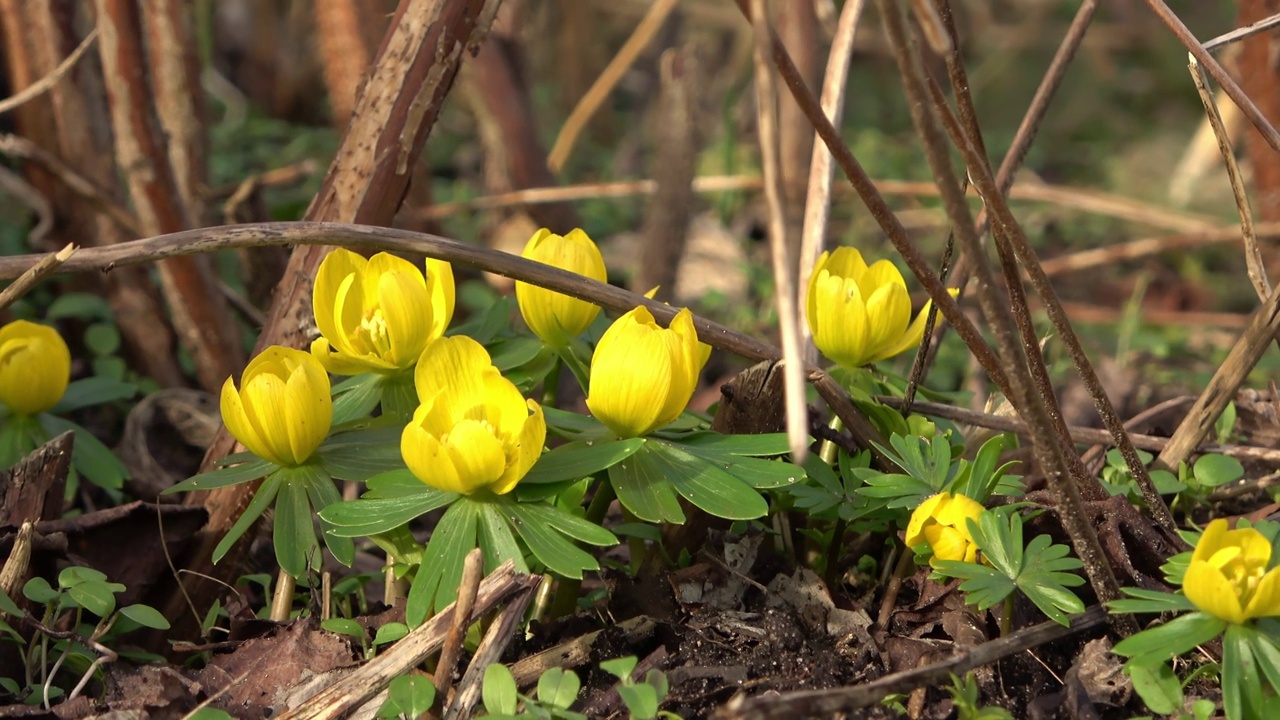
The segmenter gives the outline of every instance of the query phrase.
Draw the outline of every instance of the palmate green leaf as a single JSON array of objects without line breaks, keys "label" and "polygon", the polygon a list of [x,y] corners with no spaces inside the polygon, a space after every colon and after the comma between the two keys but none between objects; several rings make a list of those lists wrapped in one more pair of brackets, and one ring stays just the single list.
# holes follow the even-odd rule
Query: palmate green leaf
[{"label": "palmate green leaf", "polygon": [[331,477],[351,481],[364,481],[378,474],[405,468],[400,449],[400,437],[403,429],[397,425],[364,429],[338,434],[327,439],[317,451],[319,461]]},{"label": "palmate green leaf", "polygon": [[880,447],[881,451],[892,461],[904,470],[906,474],[928,485],[931,489],[930,495],[941,491],[952,476],[951,449],[949,442],[940,435],[934,436],[931,442],[918,436],[895,434],[890,438],[891,450]]},{"label": "palmate green leaf", "polygon": [[[750,447],[748,443],[729,442],[721,443],[689,443],[688,438],[670,444],[678,446],[685,452],[714,464],[743,483],[757,489],[775,489],[796,484],[805,477],[804,469],[789,462],[751,457],[749,452],[732,452]],[[703,433],[692,437],[749,438],[778,436],[755,436],[751,435],[727,436],[710,433]],[[769,449],[776,445],[776,441],[771,441]],[[781,434],[784,443],[786,434]]]},{"label": "palmate green leaf", "polygon": [[522,480],[521,484],[538,484],[580,480],[610,467],[630,457],[646,443],[645,438],[632,438],[624,440],[579,440],[568,443],[543,454]]},{"label": "palmate green leaf", "polygon": [[74,469],[95,485],[102,488],[116,490],[121,489],[128,474],[128,470],[112,451],[86,429],[66,419],[46,413],[39,416],[39,420],[48,437],[55,437],[69,430],[75,432],[75,440],[72,453],[72,461]]},{"label": "palmate green leaf", "polygon": [[449,504],[461,496],[455,493],[441,492],[418,481],[410,475],[413,484],[408,486],[388,484],[382,488],[395,491],[388,496],[371,498],[372,490],[359,500],[337,502],[326,506],[319,513],[321,519],[331,527],[330,534],[348,538],[371,536],[404,526],[421,515]]},{"label": "palmate green leaf", "polygon": [[261,478],[279,467],[265,460],[254,458],[239,465],[224,467],[196,475],[166,489],[161,494],[171,494],[181,492],[219,488],[247,482]]},{"label": "palmate green leaf", "polygon": [[1224,710],[1228,720],[1240,720],[1265,717],[1263,710],[1262,677],[1256,665],[1250,641],[1253,630],[1245,625],[1228,624],[1223,639],[1223,657],[1221,675]]},{"label": "palmate green leaf", "polygon": [[[342,497],[330,476],[320,468],[313,466],[306,466],[308,471],[305,484],[312,514],[329,506],[342,502]],[[320,524],[323,538],[326,546],[334,558],[346,567],[350,567],[354,561],[354,542],[348,537],[336,536],[331,531],[333,527],[322,519]]]},{"label": "palmate green leaf", "polygon": [[505,374],[509,371],[520,367],[532,361],[545,350],[545,345],[539,338],[523,337],[516,337],[499,339],[487,345],[493,365]]},{"label": "palmate green leaf", "polygon": [[465,497],[458,497],[444,514],[433,531],[424,553],[424,560],[417,572],[406,601],[406,621],[410,626],[417,627],[435,610],[441,609],[454,601],[461,581],[463,563],[468,552],[477,546],[477,534],[480,512],[478,504]]},{"label": "palmate green leaf", "polygon": [[479,510],[478,541],[483,553],[485,572],[489,572],[508,559],[513,561],[517,571],[528,572],[528,566],[519,544],[512,533],[511,526],[499,502],[481,502],[476,504]]},{"label": "palmate green leaf", "polygon": [[218,562],[274,501],[282,483],[279,473],[275,472],[271,474],[265,479],[240,517],[215,548],[212,557],[214,563]]},{"label": "palmate green leaf", "polygon": [[1176,618],[1164,624],[1143,631],[1121,641],[1112,649],[1115,654],[1131,658],[1131,662],[1142,664],[1151,664],[1165,661],[1189,651],[1199,645],[1209,642],[1221,634],[1227,626],[1226,622],[1202,612],[1192,612]]},{"label": "palmate green leaf", "polygon": [[942,576],[963,579],[960,589],[965,593],[965,601],[983,611],[1001,602],[1018,588],[1014,580],[995,568],[975,563],[947,560],[936,560],[933,565],[936,572]]},{"label": "palmate green leaf", "polygon": [[508,326],[513,306],[513,299],[508,296],[498,296],[491,301],[485,309],[471,314],[465,322],[455,325],[446,331],[446,336],[467,335],[484,345],[488,345],[498,333]]},{"label": "palmate green leaf", "polygon": [[551,528],[566,536],[585,543],[598,546],[613,546],[619,542],[614,534],[600,526],[551,504],[513,503],[518,510],[518,517]]},{"label": "palmate green leaf", "polygon": [[1194,604],[1183,595],[1158,591],[1147,590],[1139,588],[1125,587],[1120,590],[1130,598],[1112,601],[1106,604],[1108,611],[1112,613],[1128,613],[1132,614],[1147,613],[1181,612],[1196,610]]},{"label": "palmate green leaf", "polygon": [[764,498],[753,489],[706,459],[693,455],[676,444],[662,441],[652,441],[646,447],[654,457],[657,463],[664,467],[666,480],[689,502],[714,516],[734,520],[747,520],[761,517],[768,513],[768,505]]},{"label": "palmate green leaf", "polygon": [[339,426],[349,422],[367,417],[378,406],[381,396],[381,382],[382,376],[374,373],[366,373],[351,377],[335,386],[333,390],[333,426]]},{"label": "palmate green leaf", "polygon": [[608,477],[620,503],[640,520],[651,522],[684,523],[685,517],[680,506],[675,488],[667,478],[668,464],[661,461],[649,445],[644,445],[624,461],[610,467],[608,471]]},{"label": "palmate green leaf", "polygon": [[319,546],[314,533],[310,506],[307,495],[306,478],[288,472],[292,468],[281,471],[283,476],[274,507],[273,542],[277,561],[283,570],[298,579],[305,578],[309,569],[319,567]]},{"label": "palmate green leaf", "polygon": [[133,398],[138,390],[136,385],[105,377],[95,376],[70,382],[63,396],[49,412],[60,415],[87,407]]},{"label": "palmate green leaf", "polygon": [[857,494],[879,502],[870,504],[869,509],[886,508],[890,509],[901,508],[914,508],[930,496],[936,493],[929,483],[907,475],[899,474],[885,474],[869,468],[856,470],[855,474],[865,484],[856,490]]},{"label": "palmate green leaf", "polygon": [[[600,569],[596,558],[567,540],[555,523],[561,518],[572,518],[550,505],[528,504],[510,502],[502,504],[501,511],[510,517],[511,526],[529,548],[533,555],[551,571],[564,577],[581,579],[583,571]],[[599,528],[601,533],[606,534],[616,542],[611,533]]]}]

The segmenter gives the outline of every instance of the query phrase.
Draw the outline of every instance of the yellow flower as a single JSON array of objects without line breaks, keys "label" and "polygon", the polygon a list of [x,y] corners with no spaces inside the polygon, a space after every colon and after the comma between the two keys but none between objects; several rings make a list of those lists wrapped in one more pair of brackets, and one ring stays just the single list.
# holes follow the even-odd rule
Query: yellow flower
[{"label": "yellow flower", "polygon": [[666,329],[658,326],[651,312],[642,305],[616,319],[597,344],[591,365],[587,406],[595,417],[620,437],[639,437],[675,420],[684,410],[697,386],[699,375],[710,353],[709,346],[699,343],[689,309],[680,310]]},{"label": "yellow flower", "polygon": [[67,345],[54,328],[17,319],[0,328],[0,400],[17,414],[35,415],[49,410],[59,402],[67,388],[70,376],[70,354]]},{"label": "yellow flower", "polygon": [[1273,546],[1260,532],[1250,527],[1229,531],[1226,519],[1216,519],[1209,524],[1196,546],[1183,580],[1184,594],[1202,611],[1228,622],[1238,624],[1257,617],[1280,616],[1280,568],[1267,569]]},{"label": "yellow flower", "polygon": [[231,434],[253,454],[278,465],[290,467],[304,464],[328,434],[332,420],[332,405],[329,378],[319,361],[305,351],[272,345],[251,361],[243,372],[238,392],[232,378],[226,379],[221,394],[221,410],[223,421]]},{"label": "yellow flower", "polygon": [[415,372],[415,383],[421,404],[402,433],[401,452],[407,467],[424,483],[441,491],[469,494],[485,488],[497,494],[505,494],[515,487],[541,455],[547,427],[540,405],[532,400],[526,401],[514,384],[502,376],[483,347],[468,336],[437,338],[424,352]]},{"label": "yellow flower", "polygon": [[847,246],[821,254],[810,278],[807,295],[806,314],[815,345],[826,356],[841,366],[855,368],[890,358],[919,344],[923,336],[929,304],[911,322],[911,301],[902,275],[890,261],[881,259],[868,267],[858,250]]},{"label": "yellow flower", "polygon": [[378,253],[368,260],[349,250],[335,249],[322,260],[314,285],[313,304],[316,323],[322,337],[312,342],[311,351],[329,372],[339,375],[353,375],[365,372],[393,373],[411,368],[430,341],[443,335],[452,317],[455,299],[453,274],[449,263],[432,259],[426,260],[426,275],[411,262],[387,253]]},{"label": "yellow flower", "polygon": [[940,560],[952,560],[970,562],[977,562],[978,548],[972,539],[966,521],[970,518],[977,520],[986,510],[983,505],[964,495],[954,495],[944,492],[932,496],[919,505],[910,518],[905,540],[907,547],[928,545],[933,554],[930,564]]},{"label": "yellow flower", "polygon": [[[592,323],[601,309],[595,304],[527,283],[516,282],[516,296],[521,313],[528,327],[549,346],[561,347],[580,334]],[[606,269],[600,250],[582,229],[575,229],[564,236],[557,235],[544,228],[533,235],[523,250],[523,257],[588,277],[604,283],[607,279]]]}]

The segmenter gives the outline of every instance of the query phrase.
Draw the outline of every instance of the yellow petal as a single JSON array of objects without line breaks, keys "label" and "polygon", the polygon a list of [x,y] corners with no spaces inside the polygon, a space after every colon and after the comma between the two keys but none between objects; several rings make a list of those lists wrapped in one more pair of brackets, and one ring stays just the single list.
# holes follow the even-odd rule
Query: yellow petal
[{"label": "yellow petal", "polygon": [[254,424],[249,421],[241,401],[240,395],[235,386],[233,379],[229,377],[222,387],[220,399],[220,409],[223,422],[233,437],[255,455],[278,465],[284,464],[260,435]]},{"label": "yellow petal", "polygon": [[259,373],[253,377],[245,379],[241,397],[248,420],[276,458],[284,465],[296,465],[299,459],[293,454],[290,442],[290,423],[286,380],[273,373]]},{"label": "yellow petal", "polygon": [[526,419],[517,438],[513,452],[508,452],[508,465],[506,471],[490,488],[495,494],[504,494],[513,489],[532,467],[541,455],[545,443],[546,427],[543,411],[540,405],[532,400],[527,400],[527,407],[531,414]]},{"label": "yellow petal", "polygon": [[[550,346],[562,346],[585,330],[599,313],[599,307],[591,303],[527,283],[516,282],[517,301],[523,317],[531,330]],[[607,277],[603,259],[597,247],[583,231],[576,229],[563,237],[551,233],[544,228],[538,231],[525,246],[523,257],[603,282]]]},{"label": "yellow petal", "polygon": [[438,439],[418,425],[418,412],[423,412],[426,406],[420,406],[413,421],[408,424],[402,433],[401,444],[401,452],[407,468],[424,484],[444,492],[461,492],[462,486],[451,459]]},{"label": "yellow petal", "polygon": [[622,316],[607,329],[596,348],[591,365],[587,406],[596,418],[621,437],[637,437],[653,429],[673,384],[672,363],[667,344],[648,310],[642,306]]},{"label": "yellow petal", "polygon": [[431,316],[430,337],[434,339],[442,336],[451,322],[455,308],[455,284],[451,266],[448,262],[428,257],[425,264],[426,272],[426,285],[431,301],[432,312]]},{"label": "yellow petal", "polygon": [[415,385],[420,402],[444,392],[450,416],[460,419],[467,416],[468,410],[476,405],[483,407],[485,370],[493,365],[486,350],[472,338],[466,336],[440,337],[433,341],[425,348],[415,371]]},{"label": "yellow petal", "polygon": [[468,494],[487,486],[500,478],[506,468],[506,455],[501,443],[486,423],[474,420],[462,420],[453,428],[444,441],[444,447],[456,471],[462,492]]},{"label": "yellow petal", "polygon": [[700,374],[707,357],[698,341],[691,313],[687,308],[679,311],[667,330],[657,330],[666,343],[668,353],[671,358],[671,384],[662,407],[654,422],[659,427],[676,420],[685,409],[697,388]]},{"label": "yellow petal", "polygon": [[855,281],[828,274],[824,272],[817,285],[814,338],[815,344],[828,358],[845,367],[854,368],[864,366],[868,360],[867,354],[868,318],[860,288]]},{"label": "yellow petal", "polygon": [[925,528],[924,534],[936,560],[953,560],[960,561],[965,559],[970,543],[967,537],[956,529],[939,525],[930,525]]},{"label": "yellow petal", "polygon": [[[313,307],[317,328],[321,334],[337,346],[346,326],[338,320],[338,300],[345,286],[349,287],[354,279],[359,277],[367,262],[364,258],[353,252],[339,247],[326,255],[318,269],[313,288]],[[358,323],[359,308],[355,308]]]},{"label": "yellow petal", "polygon": [[904,541],[908,547],[915,547],[926,541],[922,531],[928,522],[934,520],[934,514],[938,506],[950,498],[950,493],[940,493],[929,497],[914,510],[910,518]]},{"label": "yellow petal", "polygon": [[296,355],[292,358],[294,366],[288,377],[286,391],[286,414],[289,444],[295,462],[302,463],[309,459],[328,434],[332,421],[332,402],[328,377],[318,361],[308,355]]},{"label": "yellow petal", "polygon": [[966,520],[970,518],[977,520],[985,510],[984,506],[966,496],[957,494],[950,496],[948,500],[940,504],[934,514],[939,523],[955,528],[967,537],[969,536]]},{"label": "yellow petal", "polygon": [[1193,552],[1192,562],[1201,560],[1206,561],[1215,553],[1227,544],[1223,541],[1227,538],[1228,528],[1228,522],[1224,519],[1220,518],[1214,520],[1206,527]]},{"label": "yellow petal", "polygon": [[1199,608],[1209,614],[1231,623],[1241,623],[1245,619],[1238,594],[1221,571],[1206,562],[1193,559],[1184,576],[1183,583],[1183,590],[1188,599]]},{"label": "yellow petal", "polygon": [[311,353],[320,363],[323,368],[330,373],[341,376],[351,376],[372,371],[377,372],[390,372],[396,369],[392,364],[374,356],[353,357],[339,352],[330,345],[329,341],[322,337],[313,341],[310,348]]},{"label": "yellow petal", "polygon": [[385,325],[390,348],[382,357],[395,368],[406,369],[416,363],[429,340],[432,325],[431,308],[431,299],[418,271],[406,262],[410,272],[388,272],[381,275],[377,280],[378,303]]},{"label": "yellow petal", "polygon": [[860,282],[868,267],[861,254],[856,248],[842,246],[831,251],[822,267],[834,275]]},{"label": "yellow petal", "polygon": [[1244,613],[1247,618],[1280,616],[1280,568],[1273,568],[1265,574],[1256,587]]},{"label": "yellow petal", "polygon": [[876,358],[886,351],[895,347],[899,344],[910,320],[911,304],[910,298],[904,285],[892,283],[885,283],[876,288],[869,296],[866,309],[868,321],[867,347],[866,352],[869,358]]}]

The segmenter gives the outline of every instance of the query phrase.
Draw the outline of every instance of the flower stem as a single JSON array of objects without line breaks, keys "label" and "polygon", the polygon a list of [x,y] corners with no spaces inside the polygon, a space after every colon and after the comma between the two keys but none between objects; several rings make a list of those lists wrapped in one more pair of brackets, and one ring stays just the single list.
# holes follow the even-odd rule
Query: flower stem
[{"label": "flower stem", "polygon": [[545,407],[549,407],[554,408],[558,407],[560,380],[561,371],[564,364],[563,358],[558,355],[556,360],[554,361],[551,369],[545,377],[543,383],[543,392],[541,404]]},{"label": "flower stem", "polygon": [[[565,578],[558,585],[555,592],[555,597],[551,604],[550,617],[555,618],[571,615],[576,608],[576,603],[581,587],[581,579]],[[616,496],[613,486],[607,480],[598,484],[596,492],[588,506],[585,515],[585,520],[599,526]]]}]

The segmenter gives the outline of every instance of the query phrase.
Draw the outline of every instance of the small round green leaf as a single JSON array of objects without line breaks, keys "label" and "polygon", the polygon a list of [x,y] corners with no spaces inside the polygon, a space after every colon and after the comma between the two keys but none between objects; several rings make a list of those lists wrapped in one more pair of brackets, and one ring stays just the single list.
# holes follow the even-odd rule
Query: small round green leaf
[{"label": "small round green leaf", "polygon": [[146,627],[161,630],[166,630],[170,628],[170,623],[160,612],[149,606],[141,604],[134,604],[121,608],[120,614]]}]

